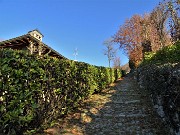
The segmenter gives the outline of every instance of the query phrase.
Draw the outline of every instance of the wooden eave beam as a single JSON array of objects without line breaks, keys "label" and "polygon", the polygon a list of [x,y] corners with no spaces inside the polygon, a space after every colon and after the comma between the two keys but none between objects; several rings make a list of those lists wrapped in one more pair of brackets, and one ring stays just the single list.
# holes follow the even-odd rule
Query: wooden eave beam
[{"label": "wooden eave beam", "polygon": [[2,41],[4,42],[0,43],[0,45],[7,44],[11,44],[11,42],[7,41]]},{"label": "wooden eave beam", "polygon": [[51,51],[49,55],[55,57],[60,58],[64,58],[56,53],[57,52],[52,51]]},{"label": "wooden eave beam", "polygon": [[26,43],[28,42],[23,39],[19,40],[24,43]]},{"label": "wooden eave beam", "polygon": [[28,43],[24,41],[26,40],[22,39],[18,39],[16,42]]},{"label": "wooden eave beam", "polygon": [[15,46],[19,46],[23,45],[23,43],[19,43],[17,44],[8,44],[0,45],[2,47],[10,47]]}]

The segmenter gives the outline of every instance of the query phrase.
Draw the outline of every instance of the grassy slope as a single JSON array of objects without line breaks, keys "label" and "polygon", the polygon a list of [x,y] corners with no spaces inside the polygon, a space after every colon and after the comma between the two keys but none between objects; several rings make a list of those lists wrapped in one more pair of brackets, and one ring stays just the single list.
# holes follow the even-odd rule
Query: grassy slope
[{"label": "grassy slope", "polygon": [[159,65],[167,63],[176,63],[180,62],[180,41],[179,41],[174,44],[163,48],[155,53],[151,52],[145,54],[145,60],[140,64],[143,65],[150,64],[154,64]]}]

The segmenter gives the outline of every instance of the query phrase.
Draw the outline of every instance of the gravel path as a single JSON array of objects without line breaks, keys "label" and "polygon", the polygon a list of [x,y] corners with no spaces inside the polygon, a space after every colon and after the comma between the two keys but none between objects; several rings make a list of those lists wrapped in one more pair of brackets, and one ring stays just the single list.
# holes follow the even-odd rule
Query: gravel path
[{"label": "gravel path", "polygon": [[57,130],[57,134],[64,135],[164,135],[169,134],[165,130],[165,126],[162,124],[157,116],[154,112],[149,98],[145,93],[147,93],[139,89],[136,82],[130,77],[126,77],[122,80],[120,80],[109,89],[105,90],[100,94],[95,94],[88,100],[78,110],[71,114],[64,120],[60,122],[61,129]]}]

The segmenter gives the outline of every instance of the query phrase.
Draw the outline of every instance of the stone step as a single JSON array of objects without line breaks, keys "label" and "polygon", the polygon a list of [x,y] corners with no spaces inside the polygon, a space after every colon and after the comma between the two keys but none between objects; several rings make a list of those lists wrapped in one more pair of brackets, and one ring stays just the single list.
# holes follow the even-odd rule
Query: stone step
[{"label": "stone step", "polygon": [[137,94],[129,93],[116,93],[111,96],[123,96],[127,97],[132,96],[140,96],[138,97],[143,96],[141,94]]},{"label": "stone step", "polygon": [[132,92],[136,93],[138,91],[134,90],[118,90],[118,92]]},{"label": "stone step", "polygon": [[146,109],[141,109],[144,107],[140,104],[131,104],[131,106],[127,105],[129,106],[127,106],[123,104],[119,106],[111,105],[113,107],[106,107],[100,110],[109,110],[107,109],[112,110],[113,110],[117,112],[122,112],[127,111],[127,112],[131,111],[144,110]]},{"label": "stone step", "polygon": [[113,114],[101,114],[101,116],[107,118],[107,117],[110,118],[118,118],[123,117],[127,118],[136,117],[142,117],[140,118],[148,116],[148,114],[141,113],[137,113],[133,114],[134,113],[130,113],[126,112],[128,113]]},{"label": "stone step", "polygon": [[129,101],[123,101],[125,102],[121,101],[112,101],[113,104],[131,104],[140,103],[140,100],[131,100]]}]

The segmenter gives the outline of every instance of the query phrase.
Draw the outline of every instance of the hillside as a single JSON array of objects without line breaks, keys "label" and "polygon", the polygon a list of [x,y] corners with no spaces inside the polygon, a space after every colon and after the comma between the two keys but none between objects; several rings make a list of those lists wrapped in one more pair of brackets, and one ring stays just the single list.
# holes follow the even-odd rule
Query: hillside
[{"label": "hillside", "polygon": [[130,72],[130,70],[129,63],[124,64],[126,65],[121,66],[121,69],[126,71],[126,73]]}]

